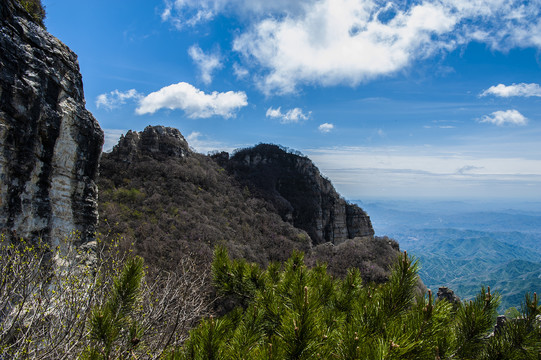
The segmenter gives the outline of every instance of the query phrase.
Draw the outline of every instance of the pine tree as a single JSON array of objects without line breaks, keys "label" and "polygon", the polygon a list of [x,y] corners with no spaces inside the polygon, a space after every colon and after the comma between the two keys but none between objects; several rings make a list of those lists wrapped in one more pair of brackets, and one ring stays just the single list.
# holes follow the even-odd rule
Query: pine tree
[{"label": "pine tree", "polygon": [[213,266],[213,278],[218,293],[238,304],[238,308],[219,319],[212,318],[202,321],[199,327],[193,329],[185,345],[166,354],[168,359],[416,359],[539,359],[541,332],[538,317],[541,312],[536,296],[527,296],[521,319],[509,322],[501,331],[493,332],[500,297],[483,288],[474,300],[454,306],[446,301],[435,301],[430,291],[423,295],[416,295],[418,263],[405,253],[395,262],[389,281],[383,285],[363,284],[358,269],[350,269],[345,279],[334,279],[328,275],[323,264],[310,269],[305,266],[303,254],[296,251],[284,265],[272,264],[265,270],[241,260],[231,260],[223,248],[216,248]]},{"label": "pine tree", "polygon": [[115,278],[109,298],[100,306],[94,308],[89,320],[89,334],[92,344],[82,355],[82,359],[108,359],[121,357],[130,359],[132,351],[139,345],[142,334],[142,327],[133,315],[139,300],[141,282],[144,276],[143,259],[139,257],[128,259],[121,273]]}]

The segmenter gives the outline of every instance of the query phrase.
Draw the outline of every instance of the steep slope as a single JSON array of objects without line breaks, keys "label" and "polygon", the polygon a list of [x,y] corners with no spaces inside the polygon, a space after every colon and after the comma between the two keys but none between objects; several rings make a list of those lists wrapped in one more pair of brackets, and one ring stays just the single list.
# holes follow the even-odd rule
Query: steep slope
[{"label": "steep slope", "polygon": [[40,237],[55,243],[67,236],[73,230],[81,231],[83,243],[93,238],[97,221],[97,191],[95,179],[104,136],[96,120],[85,108],[82,80],[76,55],[66,46],[39,26],[16,0],[1,0],[0,6],[0,229],[6,236],[31,238]]},{"label": "steep slope", "polygon": [[370,219],[366,213],[356,205],[348,203],[340,197],[329,180],[323,177],[310,159],[299,154],[288,152],[283,148],[272,144],[260,144],[255,147],[239,150],[226,163],[227,169],[242,183],[248,186],[255,195],[263,198],[273,204],[276,210],[285,221],[289,221],[297,227],[306,230],[315,245],[327,242],[337,244],[356,237],[372,237],[374,233]]},{"label": "steep slope", "polygon": [[[265,266],[270,261],[283,261],[289,257],[294,248],[307,252],[307,262],[312,263],[323,260],[329,263],[330,270],[339,275],[349,266],[358,266],[363,272],[363,278],[367,281],[384,281],[388,273],[387,268],[397,255],[398,244],[390,239],[372,237],[368,217],[364,214],[367,223],[362,226],[353,224],[349,227],[354,233],[357,228],[365,236],[347,240],[346,235],[336,247],[331,243],[318,245],[320,239],[313,239],[293,221],[285,221],[273,201],[254,193],[258,189],[246,185],[239,177],[230,175],[226,169],[229,156],[207,156],[191,151],[185,139],[177,129],[149,125],[143,132],[128,132],[111,153],[103,153],[100,167],[100,231],[104,233],[119,234],[124,237],[127,244],[133,242],[137,252],[145,257],[150,265],[165,268],[173,268],[182,256],[196,257],[202,264],[208,264],[214,245],[224,244],[234,257],[242,257]],[[347,219],[344,214],[342,218],[343,229],[338,229],[338,221],[333,225],[341,235],[347,233]],[[347,204],[337,194],[326,179],[323,184],[331,189],[345,211]],[[297,193],[310,202],[314,192]],[[312,165],[314,174],[320,175],[316,168]],[[303,179],[309,178],[304,172]]]}]

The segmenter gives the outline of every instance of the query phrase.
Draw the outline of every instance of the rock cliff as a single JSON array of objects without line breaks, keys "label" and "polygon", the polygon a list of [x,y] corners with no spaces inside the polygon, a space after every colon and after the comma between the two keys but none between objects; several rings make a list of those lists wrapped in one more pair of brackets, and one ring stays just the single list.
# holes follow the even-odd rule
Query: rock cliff
[{"label": "rock cliff", "polygon": [[95,181],[103,140],[103,133],[94,117],[85,108],[82,80],[76,55],[65,45],[34,22],[29,14],[15,0],[1,0],[0,5],[0,219],[0,230],[8,236],[25,237],[40,237],[55,243],[75,230],[80,232],[83,243],[92,238],[97,224],[97,189]]},{"label": "rock cliff", "polygon": [[[271,202],[285,221],[291,222],[294,226],[304,230],[311,236],[314,245],[330,242],[338,245],[348,239],[359,237],[373,237],[374,233],[369,216],[360,208],[356,205],[347,203],[344,199],[340,197],[329,180],[323,177],[310,159],[297,153],[288,152],[277,145],[261,144],[254,147],[237,151],[226,163],[226,167],[239,181],[247,186],[257,196],[262,197]],[[216,158],[224,165],[224,156],[220,155]]]}]

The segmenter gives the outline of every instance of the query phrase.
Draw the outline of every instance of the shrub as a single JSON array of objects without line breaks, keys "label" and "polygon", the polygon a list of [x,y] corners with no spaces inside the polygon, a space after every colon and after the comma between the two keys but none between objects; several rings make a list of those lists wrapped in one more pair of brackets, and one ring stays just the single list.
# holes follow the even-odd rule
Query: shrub
[{"label": "shrub", "polygon": [[125,258],[117,240],[105,239],[99,241],[96,247],[78,248],[70,246],[74,239],[67,239],[64,245],[55,249],[40,241],[33,242],[22,240],[10,244],[3,237],[0,242],[0,359],[36,359],[86,358],[97,359],[121,358],[128,353],[139,358],[157,358],[166,348],[180,345],[187,336],[187,332],[207,310],[207,275],[187,257],[179,261],[175,272],[145,273],[141,258]]},{"label": "shrub", "polygon": [[241,259],[231,261],[224,247],[216,247],[211,273],[217,293],[238,306],[220,318],[210,317],[193,326],[205,312],[207,303],[201,289],[205,289],[206,279],[187,258],[176,274],[149,274],[138,256],[123,259],[118,242],[98,243],[97,250],[65,247],[54,249],[38,241],[9,243],[2,238],[0,248],[0,358],[27,359],[52,359],[69,358],[92,359],[371,359],[539,359],[541,339],[540,307],[536,294],[526,296],[520,316],[493,331],[499,297],[484,288],[474,300],[454,306],[446,301],[435,302],[430,291],[424,296],[415,295],[418,264],[405,254],[395,261],[388,282],[381,284],[364,284],[359,269],[351,268],[343,280],[330,277],[323,264],[310,269],[304,263],[304,255],[297,250],[284,264],[272,263],[264,270]]},{"label": "shrub", "polygon": [[45,9],[40,0],[18,0],[19,2],[24,8],[40,26],[45,27],[44,22],[46,15]]}]

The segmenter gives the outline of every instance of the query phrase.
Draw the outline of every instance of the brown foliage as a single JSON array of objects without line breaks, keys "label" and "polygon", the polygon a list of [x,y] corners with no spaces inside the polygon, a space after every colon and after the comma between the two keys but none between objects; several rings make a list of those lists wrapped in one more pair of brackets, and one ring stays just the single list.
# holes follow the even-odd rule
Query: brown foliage
[{"label": "brown foliage", "polygon": [[[75,359],[91,342],[89,320],[94,309],[102,304],[110,294],[115,276],[120,272],[127,253],[121,250],[115,240],[105,238],[98,241],[97,246],[77,247],[73,246],[76,237],[71,237],[55,249],[40,241],[33,242],[21,240],[12,244],[0,236],[0,358],[29,359]],[[188,332],[200,318],[206,315],[209,305],[209,275],[189,258],[178,259],[175,271],[169,272],[162,271],[149,273],[143,278],[137,310],[133,315],[142,329],[140,353],[134,354],[139,358],[148,358],[148,353],[157,356],[169,346],[178,346],[186,339]]]},{"label": "brown foliage", "polygon": [[317,246],[307,255],[306,260],[307,265],[313,266],[318,262],[322,262],[327,263],[328,272],[333,275],[344,278],[347,273],[348,268],[355,267],[359,269],[364,282],[370,282],[381,283],[387,281],[390,271],[389,267],[396,258],[399,248],[398,243],[394,240],[387,237],[362,237],[348,240],[340,244],[336,245],[328,243]]},{"label": "brown foliage", "polygon": [[208,156],[192,153],[183,158],[156,159],[145,157],[131,163],[123,163],[106,154],[101,158],[99,188],[100,232],[121,235],[127,244],[134,243],[135,252],[144,257],[148,266],[174,270],[177,260],[187,256],[194,258],[198,263],[209,265],[215,245],[224,244],[232,255],[265,265],[270,261],[285,261],[294,249],[309,250],[310,240],[304,231],[294,228],[269,209],[269,204],[263,200],[254,198]]}]

